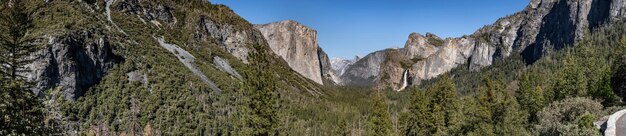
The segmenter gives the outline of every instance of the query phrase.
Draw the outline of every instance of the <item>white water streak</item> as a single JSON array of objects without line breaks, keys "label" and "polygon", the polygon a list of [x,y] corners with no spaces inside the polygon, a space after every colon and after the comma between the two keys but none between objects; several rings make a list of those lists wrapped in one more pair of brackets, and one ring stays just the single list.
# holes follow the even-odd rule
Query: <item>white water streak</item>
[{"label": "white water streak", "polygon": [[407,70],[409,69],[405,70],[403,74],[402,79],[403,84],[400,89],[397,90],[397,92],[398,92],[402,91],[407,88],[405,87],[408,87],[408,76],[409,70]]}]

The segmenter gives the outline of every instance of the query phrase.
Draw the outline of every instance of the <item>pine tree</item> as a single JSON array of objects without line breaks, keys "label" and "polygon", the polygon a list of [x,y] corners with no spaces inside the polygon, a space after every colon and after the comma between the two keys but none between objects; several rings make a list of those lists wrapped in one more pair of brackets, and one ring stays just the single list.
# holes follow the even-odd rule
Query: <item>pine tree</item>
[{"label": "pine tree", "polygon": [[484,79],[485,85],[478,88],[478,92],[476,93],[472,104],[476,104],[466,117],[468,120],[468,124],[462,128],[468,130],[467,135],[529,135],[528,131],[524,128],[526,124],[526,112],[522,111],[514,98],[512,93],[507,90],[505,86],[500,80],[493,81],[490,79],[486,78]]},{"label": "pine tree", "polygon": [[619,103],[619,99],[617,96],[613,91],[613,88],[611,84],[611,77],[613,73],[607,68],[608,69],[601,70],[601,72],[599,76],[596,77],[601,78],[594,83],[590,83],[592,84],[591,90],[590,95],[594,97],[594,98],[598,98],[603,100],[603,105],[613,105],[617,104],[618,101]]},{"label": "pine tree", "polygon": [[612,68],[614,73],[613,74],[611,78],[612,85],[611,85],[615,90],[616,95],[624,97],[626,95],[623,91],[619,91],[620,84],[626,82],[626,35],[623,35],[620,39],[620,40],[619,44],[615,45],[618,46],[613,50],[615,51],[614,56],[615,59],[613,63],[614,65]]},{"label": "pine tree", "polygon": [[267,50],[261,45],[254,45],[256,52],[250,53],[250,58],[253,59],[251,72],[246,72],[246,85],[249,86],[240,88],[242,99],[240,99],[242,105],[238,109],[240,120],[234,133],[238,135],[278,135],[279,122],[280,118],[279,109],[281,108],[280,99],[280,95],[277,91],[276,80],[273,74],[270,70],[270,63],[268,59]]},{"label": "pine tree", "polygon": [[0,35],[0,51],[2,52],[0,62],[0,70],[6,76],[2,77],[11,82],[24,82],[25,77],[18,74],[20,73],[27,72],[26,65],[33,61],[27,58],[32,53],[36,51],[37,47],[31,44],[35,39],[29,36],[30,29],[33,27],[31,18],[29,13],[25,13],[26,9],[22,0],[14,0],[5,3],[0,20],[0,28],[3,32]]},{"label": "pine tree", "polygon": [[392,125],[389,111],[388,110],[387,100],[385,98],[384,94],[382,94],[379,90],[378,92],[374,94],[373,101],[373,106],[374,110],[370,116],[371,125],[371,134],[369,135],[378,136],[383,136],[392,135]]},{"label": "pine tree", "polygon": [[554,100],[559,100],[563,99],[567,97],[576,96],[587,96],[587,81],[583,71],[578,64],[578,62],[571,51],[567,51],[565,58],[563,60],[563,68],[558,75],[554,85],[553,84],[554,90]]},{"label": "pine tree", "polygon": [[41,104],[33,93],[28,89],[30,84],[20,73],[27,72],[26,65],[33,61],[28,59],[28,55],[34,52],[36,48],[32,43],[33,39],[29,37],[29,32],[32,27],[32,22],[30,16],[26,11],[23,1],[19,0],[13,0],[8,2],[3,3],[0,15],[0,78],[3,86],[0,86],[0,135],[43,135],[49,132],[44,123],[44,118]]},{"label": "pine tree", "polygon": [[410,91],[412,92],[408,109],[408,112],[403,114],[402,121],[402,135],[418,136],[419,135],[426,135],[427,125],[431,123],[429,117],[432,116],[428,111],[428,107],[429,101],[428,96],[422,91],[418,89],[414,89]]},{"label": "pine tree", "polygon": [[460,125],[462,117],[460,104],[458,95],[453,82],[448,75],[442,75],[442,79],[439,81],[432,87],[428,89],[428,93],[432,95],[428,106],[429,111],[431,114],[431,121],[428,128],[429,128],[428,133],[431,133],[435,135],[452,135],[456,133],[460,129]]},{"label": "pine tree", "polygon": [[528,133],[526,129],[524,129],[527,119],[527,114],[521,110],[519,105],[515,98],[511,92],[507,91],[506,86],[499,80],[493,81],[487,78],[485,79],[486,87],[482,89],[484,93],[479,93],[478,97],[480,105],[487,109],[490,115],[486,121],[486,123],[489,123],[494,126],[493,132],[497,135],[527,135]]},{"label": "pine tree", "polygon": [[[517,92],[516,97],[522,109],[526,110],[528,115],[530,115],[529,120],[529,121],[534,122],[536,122],[536,116],[535,114],[542,109],[545,105],[545,101],[543,89],[535,84],[534,80],[531,80],[531,76],[532,73],[525,73],[527,74],[521,75],[521,76],[519,84],[519,89]],[[532,76],[533,78],[532,79],[536,79],[536,76]]]}]

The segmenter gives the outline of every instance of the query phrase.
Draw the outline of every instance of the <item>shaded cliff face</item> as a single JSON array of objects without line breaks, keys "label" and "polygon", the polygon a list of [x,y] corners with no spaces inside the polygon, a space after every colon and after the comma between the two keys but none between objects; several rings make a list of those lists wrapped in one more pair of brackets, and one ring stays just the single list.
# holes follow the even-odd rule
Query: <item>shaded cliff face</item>
[{"label": "shaded cliff face", "polygon": [[[317,32],[312,29],[294,21],[288,20],[262,25],[255,25],[255,28],[261,31],[273,51],[287,62],[292,69],[305,77],[314,81],[319,84],[323,84],[322,75],[324,69],[322,69],[322,62],[326,63],[328,60],[327,56],[320,57],[319,54],[324,52],[318,52],[319,48],[317,40]],[[319,59],[326,59],[325,62]]]},{"label": "shaded cliff face", "polygon": [[[103,77],[105,77],[110,69],[125,61],[124,57],[117,54],[116,49],[119,44],[119,37],[115,36],[118,32],[113,32],[106,28],[107,24],[106,20],[99,20],[98,18],[104,18],[104,15],[93,12],[92,13],[88,6],[84,8],[71,8],[63,7],[65,10],[74,12],[74,14],[64,16],[60,15],[56,15],[56,20],[48,14],[44,14],[48,9],[43,8],[30,11],[35,13],[34,18],[38,18],[32,22],[34,26],[30,31],[31,36],[37,38],[36,42],[31,43],[40,47],[38,51],[34,52],[31,57],[34,61],[26,66],[30,71],[23,73],[34,85],[32,89],[34,93],[42,97],[45,95],[47,90],[58,90],[61,96],[64,96],[68,100],[74,100],[86,93],[89,88],[99,83]],[[51,3],[46,7],[52,9],[56,8],[60,9],[61,5]],[[30,1],[30,6],[45,3],[41,1]]]},{"label": "shaded cliff face", "polygon": [[[458,38],[446,38],[441,46],[437,46],[430,42],[428,36],[423,36],[416,34],[411,34],[404,48],[397,50],[402,50],[407,53],[393,53],[396,60],[387,60],[380,67],[379,80],[376,87],[381,88],[390,87],[394,89],[400,88],[403,70],[409,69],[411,84],[418,84],[423,80],[429,79],[447,72],[460,65],[468,63],[469,69],[476,70],[491,65],[495,60],[507,57],[514,53],[520,53],[527,64],[532,64],[542,56],[548,48],[559,49],[565,48],[584,36],[585,32],[608,21],[617,20],[625,16],[624,11],[625,4],[623,0],[532,0],[529,5],[521,12],[499,19],[493,24],[480,29],[471,35]],[[404,65],[412,59],[423,58],[413,63],[408,69]]]},{"label": "shaded cliff face", "polygon": [[332,67],[331,61],[327,54],[320,48],[318,46],[318,56],[319,58],[322,75],[323,80],[325,81],[324,84],[340,84],[341,82],[339,75]]},{"label": "shaded cliff face", "polygon": [[103,36],[98,36],[93,39],[88,39],[94,36],[91,32],[83,31],[54,37],[50,36],[47,42],[41,50],[32,55],[36,60],[28,66],[33,71],[26,73],[28,78],[36,84],[34,90],[36,94],[41,95],[42,91],[50,89],[60,89],[67,99],[75,99],[84,94],[86,89],[99,82],[101,78],[105,76],[108,70],[124,59],[114,54],[108,38]]},{"label": "shaded cliff face", "polygon": [[348,66],[345,71],[340,77],[342,85],[368,86],[373,86],[379,78],[379,74],[381,67],[380,67],[386,59],[388,50],[378,51],[365,56],[357,61],[353,64]]}]

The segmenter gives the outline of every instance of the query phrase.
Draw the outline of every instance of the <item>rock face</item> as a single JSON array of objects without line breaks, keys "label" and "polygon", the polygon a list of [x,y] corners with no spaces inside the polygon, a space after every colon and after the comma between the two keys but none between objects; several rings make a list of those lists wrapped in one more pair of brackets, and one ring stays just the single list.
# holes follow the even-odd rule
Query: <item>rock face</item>
[{"label": "rock face", "polygon": [[221,92],[221,89],[218,88],[216,84],[207,77],[195,64],[195,59],[196,59],[192,54],[176,45],[167,43],[165,41],[163,38],[158,38],[159,45],[164,48],[170,52],[186,67],[195,75],[197,76],[214,91]]},{"label": "rock face", "polygon": [[361,59],[360,58],[359,56],[354,56],[356,57],[351,60],[350,60],[342,58],[334,58],[330,60],[331,66],[333,71],[339,76],[343,75],[348,67],[349,67],[357,61]]},{"label": "rock face", "polygon": [[243,77],[233,68],[231,66],[227,60],[225,60],[218,56],[215,56],[213,59],[213,64],[217,67],[222,71],[223,71],[240,80],[243,80]]},{"label": "rock face", "polygon": [[[36,83],[34,89],[35,94],[42,95],[42,91],[50,89],[60,89],[62,94],[69,100],[73,100],[83,95],[88,88],[99,82],[101,78],[105,76],[108,70],[118,63],[122,62],[124,59],[113,54],[108,37],[99,37],[93,38],[94,36],[91,32],[83,31],[60,36],[49,37],[47,42],[41,50],[33,54],[34,62],[28,65],[31,72],[26,73],[26,77],[30,80]],[[89,40],[91,38],[96,40]]]},{"label": "rock face", "polygon": [[[221,47],[237,58],[245,63],[249,63],[248,55],[253,49],[248,45],[256,45],[254,44],[266,45],[262,35],[257,31],[253,29],[242,29],[241,26],[250,26],[247,22],[238,24],[234,23],[221,23],[214,18],[207,16],[202,16],[193,22],[189,22],[195,32],[193,33],[193,37],[197,40],[211,41],[211,43],[216,43]],[[119,12],[140,17],[140,19],[145,20],[157,26],[162,27],[174,26],[178,21],[173,13],[174,9],[171,5],[176,5],[166,2],[158,2],[157,4],[146,2],[142,0],[107,0],[109,1],[113,1],[115,7],[110,7]],[[231,10],[222,6],[221,6],[222,10]]]},{"label": "rock face", "polygon": [[342,85],[369,86],[374,85],[379,77],[379,73],[381,68],[381,64],[386,60],[388,50],[384,50],[382,51],[378,51],[370,54],[357,61],[353,64],[346,68],[345,72],[340,76]]},{"label": "rock face", "polygon": [[548,48],[553,48],[558,50],[574,44],[576,40],[582,38],[586,32],[608,21],[618,20],[625,16],[625,10],[626,4],[624,0],[532,0],[529,5],[522,11],[498,20],[493,24],[480,29],[471,35],[458,38],[449,38],[439,41],[437,37],[430,33],[424,36],[415,33],[410,35],[404,48],[380,51],[369,55],[388,53],[387,59],[382,62],[379,68],[373,68],[377,66],[369,66],[371,72],[377,73],[376,69],[380,69],[377,74],[365,76],[379,77],[368,81],[377,83],[375,87],[380,88],[390,87],[394,89],[400,89],[402,85],[403,72],[408,69],[412,84],[418,84],[423,80],[429,79],[445,73],[462,64],[468,63],[470,70],[477,70],[490,65],[496,60],[507,57],[514,53],[520,53],[527,64],[532,64],[542,56]]},{"label": "rock face", "polygon": [[198,26],[194,35],[195,39],[215,40],[220,46],[233,55],[245,63],[249,63],[248,56],[249,52],[253,49],[248,45],[260,44],[265,46],[265,41],[263,41],[263,36],[259,32],[252,29],[242,29],[242,30],[235,28],[235,26],[228,24],[219,24],[215,22],[210,18],[206,17],[202,17],[198,23]]},{"label": "rock face", "polygon": [[[261,25],[254,25],[263,35],[274,52],[275,53],[283,58],[289,65],[292,69],[305,77],[314,81],[319,84],[323,84],[322,75],[325,65],[327,69],[328,64],[322,64],[328,62],[328,58],[318,45],[317,38],[317,33],[316,31],[297,22],[290,20]],[[326,59],[322,61],[319,59]]]},{"label": "rock face", "polygon": [[443,42],[440,38],[433,34],[428,33],[426,36],[416,33],[412,33],[407,41],[404,48],[407,56],[411,58],[426,58],[433,54],[437,52],[439,48],[437,47],[442,46]]},{"label": "rock face", "polygon": [[[333,68],[331,61],[328,56],[322,49],[318,47],[318,56],[320,61],[320,65],[323,78],[324,79],[328,81],[332,81],[329,83],[334,84],[340,84],[341,82],[339,75]],[[324,82],[325,84],[329,82]]]},{"label": "rock face", "polygon": [[467,62],[473,54],[475,42],[474,39],[468,38],[449,38],[451,39],[446,39],[444,45],[434,54],[423,60],[419,61],[412,65],[411,65],[410,69],[413,81],[413,84],[417,84],[422,80],[429,79],[442,74],[458,66]]},{"label": "rock face", "polygon": [[[612,0],[610,4],[610,11],[609,13],[612,20],[619,20],[620,18],[621,17],[626,16],[626,0]],[[607,3],[609,2],[604,2]]]}]

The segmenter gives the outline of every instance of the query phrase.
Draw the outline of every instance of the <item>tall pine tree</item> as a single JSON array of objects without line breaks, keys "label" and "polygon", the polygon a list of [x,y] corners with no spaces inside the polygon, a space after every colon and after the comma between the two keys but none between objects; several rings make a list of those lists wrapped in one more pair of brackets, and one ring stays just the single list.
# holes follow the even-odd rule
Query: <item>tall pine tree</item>
[{"label": "tall pine tree", "polygon": [[536,80],[539,77],[532,73],[526,73],[522,75],[521,76],[519,84],[519,89],[517,92],[516,97],[522,109],[525,109],[528,114],[529,116],[530,114],[529,121],[532,122],[536,122],[536,116],[535,114],[542,109],[545,105],[544,91],[543,90],[540,85],[538,87]]},{"label": "tall pine tree", "polygon": [[427,135],[426,130],[427,130],[427,126],[430,122],[430,116],[432,116],[428,110],[429,98],[426,93],[416,88],[411,90],[412,94],[410,98],[410,103],[408,107],[408,112],[404,113],[402,117],[402,125],[401,129],[402,135],[416,136],[421,135]]},{"label": "tall pine tree", "polygon": [[33,61],[27,57],[32,53],[35,52],[37,48],[32,44],[35,39],[28,34],[33,26],[30,14],[26,12],[25,3],[21,0],[12,0],[3,4],[4,8],[2,11],[0,21],[0,29],[3,31],[0,35],[0,51],[2,51],[0,62],[4,65],[0,65],[1,70],[4,75],[5,81],[9,81],[12,84],[19,84],[15,82],[25,82],[24,77],[18,74],[28,71],[26,67],[27,64]]},{"label": "tall pine tree", "polygon": [[553,100],[559,100],[563,99],[567,97],[576,96],[586,96],[588,92],[586,76],[585,78],[584,71],[579,65],[577,59],[574,55],[572,50],[568,50],[563,60],[563,68],[558,75],[554,85],[553,84],[554,93]]},{"label": "tall pine tree", "polygon": [[499,80],[493,81],[488,78],[484,78],[485,85],[479,88],[475,97],[477,104],[476,112],[470,115],[470,127],[465,127],[471,129],[468,135],[529,135],[528,131],[524,128],[527,120],[527,114],[521,110],[519,105],[511,92],[507,90],[505,85]]},{"label": "tall pine tree", "polygon": [[36,50],[36,46],[32,45],[33,41],[29,34],[32,27],[32,20],[25,7],[24,1],[20,0],[11,0],[9,1],[3,1],[0,16],[0,79],[2,82],[2,86],[0,86],[0,135],[44,135],[48,132],[44,122],[44,117],[41,104],[29,88],[29,84],[26,79],[19,73],[27,72],[26,65],[32,61],[27,57]]},{"label": "tall pine tree", "polygon": [[432,95],[428,106],[429,111],[432,115],[430,119],[431,119],[430,126],[428,131],[434,135],[455,135],[460,128],[462,117],[461,110],[461,106],[455,85],[448,75],[442,75],[442,79],[439,81],[432,87],[428,89],[428,93]]},{"label": "tall pine tree", "polygon": [[370,135],[377,136],[382,136],[393,135],[392,132],[392,125],[387,103],[386,96],[379,91],[378,91],[374,94],[373,99],[373,106],[374,110],[370,116],[371,127],[370,131]]},{"label": "tall pine tree", "polygon": [[250,53],[250,57],[252,61],[250,72],[246,72],[246,85],[239,90],[243,98],[239,100],[241,105],[238,106],[238,112],[240,118],[236,127],[237,127],[234,131],[235,135],[278,135],[279,122],[280,118],[279,109],[282,107],[280,103],[280,95],[276,86],[276,79],[271,71],[269,56],[265,47],[261,45],[255,45],[254,47],[256,52]]}]

